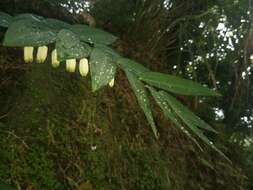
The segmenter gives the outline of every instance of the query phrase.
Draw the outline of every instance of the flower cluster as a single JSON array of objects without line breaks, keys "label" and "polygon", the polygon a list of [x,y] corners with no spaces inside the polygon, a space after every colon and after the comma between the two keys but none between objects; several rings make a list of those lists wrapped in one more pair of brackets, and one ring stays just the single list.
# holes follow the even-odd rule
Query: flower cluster
[{"label": "flower cluster", "polygon": [[[48,47],[46,46],[40,46],[42,47],[38,47],[37,51],[36,60],[37,63],[43,63],[46,61],[48,54]],[[87,75],[89,71],[89,63],[87,58],[81,58],[79,62],[79,71],[80,75],[84,77],[87,76]],[[24,47],[24,61],[27,63],[32,63],[34,60],[34,47]],[[76,59],[67,59],[66,62],[66,69],[67,71],[72,73],[75,72],[77,63]],[[56,68],[60,66],[60,62],[57,58],[57,51],[55,48],[51,53],[51,61],[52,67]],[[114,85],[115,80],[113,79],[109,82],[109,86],[111,87],[115,86]]]}]

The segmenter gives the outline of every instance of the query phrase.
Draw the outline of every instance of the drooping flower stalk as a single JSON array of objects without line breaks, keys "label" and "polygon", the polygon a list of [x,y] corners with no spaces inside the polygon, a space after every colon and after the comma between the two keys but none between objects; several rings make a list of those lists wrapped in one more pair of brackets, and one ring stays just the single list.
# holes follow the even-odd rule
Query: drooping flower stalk
[{"label": "drooping flower stalk", "polygon": [[58,50],[54,49],[51,54],[51,61],[52,67],[56,68],[57,67],[61,64],[60,63],[57,58],[57,51]]},{"label": "drooping flower stalk", "polygon": [[48,47],[46,46],[40,46],[42,47],[38,47],[37,54],[37,62],[40,63],[44,63],[47,57],[48,51]]},{"label": "drooping flower stalk", "polygon": [[80,60],[79,65],[79,71],[81,76],[87,76],[87,75],[89,71],[89,67],[88,60],[85,58],[84,58]]},{"label": "drooping flower stalk", "polygon": [[33,62],[33,54],[34,48],[32,47],[24,47],[24,59],[25,63],[29,63]]},{"label": "drooping flower stalk", "polygon": [[66,61],[66,70],[69,72],[75,72],[76,64],[76,59],[69,59],[67,60]]}]

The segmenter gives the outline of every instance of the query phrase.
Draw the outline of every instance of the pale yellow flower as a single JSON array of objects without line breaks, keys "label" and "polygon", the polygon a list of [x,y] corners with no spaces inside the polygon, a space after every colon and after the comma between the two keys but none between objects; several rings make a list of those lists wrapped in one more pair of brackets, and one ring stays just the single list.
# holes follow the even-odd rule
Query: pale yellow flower
[{"label": "pale yellow flower", "polygon": [[81,76],[87,76],[87,75],[89,71],[89,67],[88,60],[85,58],[84,58],[80,60],[79,65],[79,71]]},{"label": "pale yellow flower", "polygon": [[37,54],[37,62],[40,63],[44,63],[47,57],[48,51],[48,47],[46,46],[40,46],[42,47],[38,47]]},{"label": "pale yellow flower", "polygon": [[109,83],[109,86],[112,87],[114,86],[115,81],[114,77]]},{"label": "pale yellow flower", "polygon": [[57,67],[61,64],[60,63],[57,58],[57,51],[58,50],[54,49],[51,54],[51,61],[52,67],[56,68]]},{"label": "pale yellow flower", "polygon": [[69,59],[67,60],[66,61],[66,70],[69,72],[75,72],[76,64],[76,59]]},{"label": "pale yellow flower", "polygon": [[32,47],[24,47],[24,60],[26,63],[30,63],[33,62],[33,54],[34,48]]},{"label": "pale yellow flower", "polygon": [[250,57],[250,61],[252,65],[253,63],[253,53]]}]

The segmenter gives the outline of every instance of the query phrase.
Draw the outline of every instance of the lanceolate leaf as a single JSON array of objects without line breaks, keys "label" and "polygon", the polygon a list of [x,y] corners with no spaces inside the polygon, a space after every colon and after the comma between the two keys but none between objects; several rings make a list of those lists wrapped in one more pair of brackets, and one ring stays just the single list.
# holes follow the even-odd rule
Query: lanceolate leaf
[{"label": "lanceolate leaf", "polygon": [[58,33],[56,43],[56,47],[59,61],[61,61],[69,59],[76,59],[88,57],[90,53],[91,49],[89,45],[81,42],[77,35],[72,32],[69,30],[63,29]]},{"label": "lanceolate leaf", "polygon": [[202,151],[202,149],[201,147],[194,137],[185,129],[181,123],[181,121],[175,113],[168,105],[168,103],[164,97],[157,91],[153,88],[149,86],[148,87],[148,88],[150,91],[156,102],[162,110],[166,118],[172,122],[175,126],[176,127],[184,132]]},{"label": "lanceolate leaf", "polygon": [[200,118],[192,112],[186,107],[182,105],[183,114],[182,115],[193,124],[198,127],[202,129],[211,131],[212,132],[216,133],[218,132],[214,129]]},{"label": "lanceolate leaf", "polygon": [[152,87],[148,87],[148,88],[150,91],[156,102],[162,110],[165,115],[165,117],[171,120],[177,127],[181,128],[182,126],[180,122],[177,118],[177,116],[173,113],[171,108],[169,107],[167,102],[162,95],[153,88]]},{"label": "lanceolate leaf", "polygon": [[207,138],[199,128],[186,117],[184,117],[184,110],[183,112],[182,107],[183,105],[172,96],[167,93],[163,91],[161,91],[159,92],[162,97],[167,100],[168,104],[173,110],[177,115],[179,117],[180,117],[183,122],[188,126],[190,130],[202,140],[208,145],[210,146],[221,155],[228,160],[229,160],[220,150],[216,148],[212,142]]},{"label": "lanceolate leaf", "polygon": [[211,126],[206,123],[193,113],[186,107],[178,101],[172,96],[171,96],[165,92],[161,91],[160,92],[161,96],[170,104],[175,111],[177,110],[177,112],[180,118],[183,118],[191,123],[197,127],[202,128],[200,129],[208,130],[213,132],[217,132]]},{"label": "lanceolate leaf", "polygon": [[0,26],[3,27],[8,27],[12,20],[12,17],[8,14],[0,11]]},{"label": "lanceolate leaf", "polygon": [[102,30],[87,26],[88,25],[80,25],[76,24],[78,25],[74,25],[69,29],[78,35],[82,41],[87,42],[94,44],[95,43],[108,45],[113,43],[113,42],[118,38],[113,35]]},{"label": "lanceolate leaf", "polygon": [[106,85],[113,79],[114,79],[116,71],[116,65],[113,61],[113,59],[111,55],[98,48],[94,48],[90,56],[90,67],[91,71],[92,87],[92,91],[95,91]]},{"label": "lanceolate leaf", "polygon": [[131,72],[137,75],[138,76],[142,75],[141,74],[149,71],[149,69],[138,63],[132,60],[125,58],[119,58],[117,61],[118,65],[123,69]]},{"label": "lanceolate leaf", "polygon": [[166,74],[164,74],[156,72],[149,72],[141,75],[140,78],[143,81],[158,88],[160,88],[168,91],[174,93],[183,95],[202,96],[218,96],[220,95],[216,92],[211,90],[199,84],[189,80],[184,79],[174,76]]},{"label": "lanceolate leaf", "polygon": [[39,46],[46,45],[55,41],[56,38],[56,34],[42,22],[29,19],[22,19],[11,23],[5,35],[4,42],[3,41],[4,46],[16,47],[33,46]]},{"label": "lanceolate leaf", "polygon": [[143,83],[140,81],[138,79],[134,74],[127,70],[125,70],[126,72],[127,77],[132,88],[137,98],[138,102],[144,113],[152,129],[155,136],[158,137],[157,130],[153,117],[150,104],[148,97],[147,92]]}]

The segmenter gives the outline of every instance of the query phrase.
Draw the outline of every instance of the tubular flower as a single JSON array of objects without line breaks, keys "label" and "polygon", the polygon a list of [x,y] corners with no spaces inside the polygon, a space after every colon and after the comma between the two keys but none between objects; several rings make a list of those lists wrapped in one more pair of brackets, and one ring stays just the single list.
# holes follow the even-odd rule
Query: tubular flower
[{"label": "tubular flower", "polygon": [[76,59],[69,59],[67,60],[66,61],[66,70],[69,72],[75,72],[76,64]]},{"label": "tubular flower", "polygon": [[253,63],[253,53],[250,57],[250,61],[252,65]]},{"label": "tubular flower", "polygon": [[88,60],[85,58],[84,58],[80,60],[79,65],[79,71],[81,76],[87,76],[87,75],[89,71],[89,67]]},{"label": "tubular flower", "polygon": [[57,58],[57,53],[56,49],[54,49],[51,54],[51,61],[52,67],[56,68],[57,67],[61,64],[60,63]]},{"label": "tubular flower", "polygon": [[112,87],[114,86],[115,81],[114,77],[109,83],[109,86]]},{"label": "tubular flower", "polygon": [[47,57],[48,49],[48,47],[46,46],[40,46],[42,47],[38,47],[37,54],[37,62],[40,63],[44,63]]},{"label": "tubular flower", "polygon": [[32,47],[24,47],[24,59],[25,63],[29,63],[33,62],[33,54],[34,48]]}]

